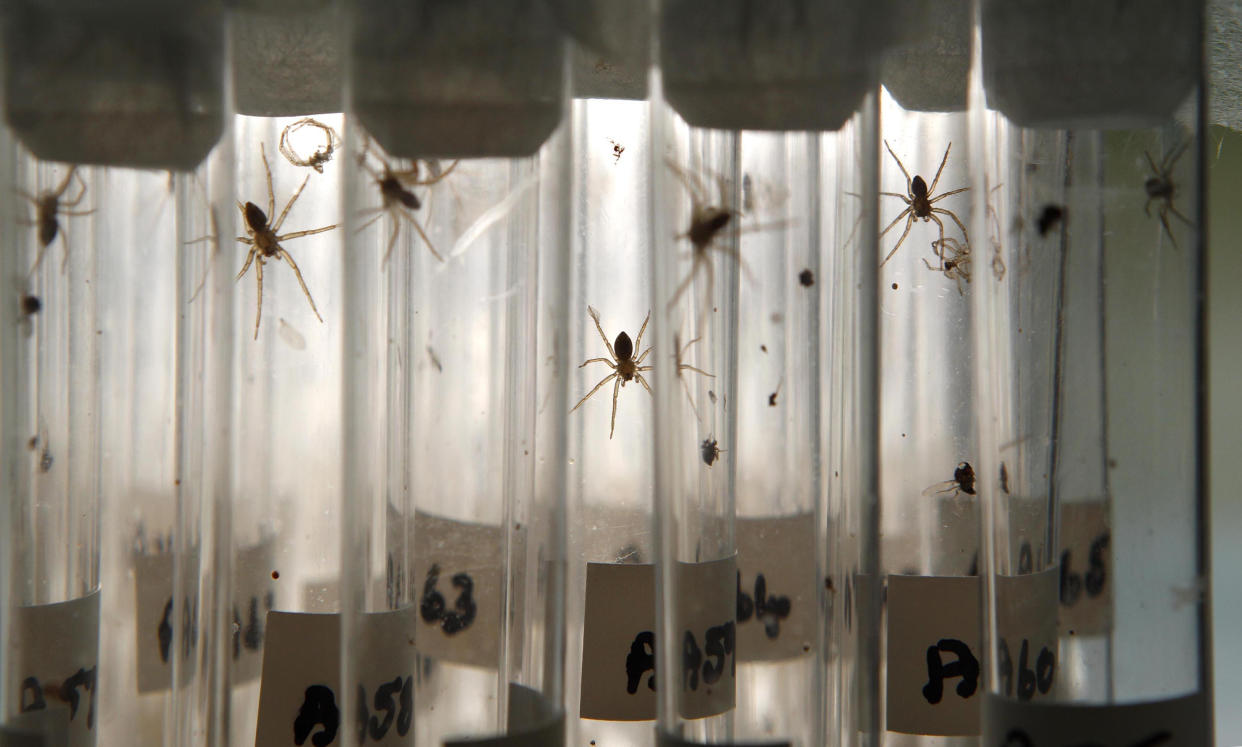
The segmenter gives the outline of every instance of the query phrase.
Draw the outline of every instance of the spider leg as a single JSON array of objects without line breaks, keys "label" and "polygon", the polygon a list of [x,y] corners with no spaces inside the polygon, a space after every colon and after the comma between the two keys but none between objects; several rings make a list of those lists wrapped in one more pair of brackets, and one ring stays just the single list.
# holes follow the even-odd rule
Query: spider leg
[{"label": "spider leg", "polygon": [[1185,216],[1170,202],[1166,208],[1170,211],[1186,225],[1189,226],[1193,226],[1192,222]]},{"label": "spider leg", "polygon": [[688,401],[696,417],[696,421],[702,422],[701,417],[695,405],[688,385],[684,377],[679,376]]},{"label": "spider leg", "polygon": [[332,230],[338,227],[336,224],[333,225],[286,234],[275,237],[277,241],[284,241],[305,236],[317,234]]},{"label": "spider leg", "polygon": [[905,177],[907,185],[907,194],[911,194],[911,178],[901,161],[895,154],[885,139],[884,143],[886,148],[899,167]]},{"label": "spider leg", "polygon": [[739,265],[747,279],[753,283],[758,282],[750,268],[742,258],[738,250],[715,242],[712,246],[717,250],[733,258]]},{"label": "spider leg", "polygon": [[399,222],[395,219],[391,221],[391,227],[386,251],[382,260],[381,266],[386,267],[388,261],[393,251],[398,236],[399,226]]},{"label": "spider leg", "polygon": [[954,190],[938,195],[933,198],[929,199],[929,204],[937,202],[949,196],[964,192],[969,191],[971,187],[965,187]]},{"label": "spider leg", "polygon": [[1163,168],[1160,173],[1167,178],[1169,171],[1176,162],[1187,149],[1190,143],[1190,140],[1184,140],[1171,151],[1166,154],[1162,162]]},{"label": "spider leg", "polygon": [[647,327],[650,317],[650,312],[649,310],[646,316],[635,341],[634,346],[635,349],[641,349],[641,341]]},{"label": "spider leg", "polygon": [[257,339],[261,317],[262,305],[263,271],[264,261],[260,255],[256,264],[257,280],[257,296],[256,317],[254,339]]},{"label": "spider leg", "polygon": [[[905,230],[892,250],[888,253],[879,265],[881,269],[898,250],[913,226],[914,220],[912,213],[907,221]],[[906,213],[911,212],[908,207]],[[891,229],[892,224],[889,225]]]},{"label": "spider leg", "polygon": [[952,145],[951,141],[947,147],[941,163],[931,184],[928,189],[928,194],[934,194],[936,186],[947,161]]},{"label": "spider leg", "polygon": [[[912,208],[909,207],[904,210],[888,224],[888,226],[880,232],[879,237],[881,238],[900,221],[908,216],[911,216],[912,212]],[[909,218],[912,222],[913,217]]]},{"label": "spider leg", "polygon": [[896,197],[903,200],[907,205],[911,205],[912,203],[911,199],[908,196],[897,193],[889,192],[879,192],[880,195]]},{"label": "spider leg", "polygon": [[307,174],[303,181],[295,191],[283,209],[276,221],[271,225],[271,229],[274,233],[279,230],[292,206],[297,200],[310,179],[310,175]]},{"label": "spider leg", "polygon": [[63,216],[83,216],[90,215],[97,212],[97,207],[93,209],[84,211],[74,211],[62,210],[58,213]]},{"label": "spider leg", "polygon": [[323,324],[323,320],[319,313],[297,265],[290,254],[281,247],[277,246],[277,256],[285,260],[292,267],[299,282],[317,318]]},{"label": "spider leg", "polygon": [[676,304],[688,287],[697,271],[700,264],[703,260],[704,256],[701,252],[695,251],[693,257],[693,262],[692,267],[684,280],[680,283],[673,296],[667,304],[667,309],[671,310]]},{"label": "spider leg", "polygon": [[412,224],[431,252],[440,262],[444,262],[445,260],[436,249],[434,245],[419,222],[408,212],[398,209],[399,214],[406,219]]},{"label": "spider leg", "polygon": [[63,194],[63,191],[67,189],[69,185],[69,179],[75,179],[81,188],[75,199],[62,201],[61,204],[65,206],[72,207],[80,203],[87,191],[87,186],[77,170],[76,166],[72,167],[63,187],[57,194]]},{"label": "spider leg", "polygon": [[51,246],[51,241],[47,244],[41,244],[37,253],[35,262],[28,274],[27,279],[28,281],[39,267],[47,250]]},{"label": "spider leg", "polygon": [[1175,249],[1179,249],[1175,238],[1172,233],[1170,225],[1167,218],[1167,210],[1161,210],[1159,213],[1161,222],[1165,231],[1173,245]]},{"label": "spider leg", "polygon": [[1158,177],[1162,176],[1162,171],[1156,164],[1154,160],[1148,151],[1143,152],[1149,163],[1152,173],[1152,175]]},{"label": "spider leg", "polygon": [[431,186],[444,179],[456,168],[459,163],[460,159],[457,159],[446,169],[435,176],[424,180],[414,180],[404,181],[405,184],[412,186]]},{"label": "spider leg", "polygon": [[[360,233],[374,223],[384,217],[384,212],[385,208],[375,208],[372,210],[378,211],[374,217],[355,230],[355,234]],[[397,223],[394,219],[394,225]]]},{"label": "spider leg", "polygon": [[674,174],[687,190],[691,196],[693,206],[701,206],[707,202],[707,197],[703,190],[702,186],[697,177],[694,177],[692,182],[692,175],[677,165],[671,158],[666,156],[665,161],[667,166]]},{"label": "spider leg", "polygon": [[640,366],[652,349],[654,349],[650,345],[635,361],[635,366]]},{"label": "spider leg", "polygon": [[1150,212],[1149,207],[1154,198],[1149,197],[1144,206],[1144,211],[1146,216],[1150,217]]},{"label": "spider leg", "polygon": [[701,317],[705,319],[712,305],[714,290],[714,265],[704,252],[703,257],[703,262],[706,272],[706,291],[703,297],[703,304],[701,308]]},{"label": "spider leg", "polygon": [[615,366],[612,361],[606,358],[598,357],[596,358],[589,359],[580,364],[579,368],[583,368],[590,363],[595,362],[602,362],[606,364],[615,369]]},{"label": "spider leg", "polygon": [[37,207],[39,203],[38,199],[31,195],[27,192],[23,190],[19,189],[14,189],[14,193],[32,203]]},{"label": "spider leg", "polygon": [[[263,143],[260,143],[261,155],[261,159],[265,170],[268,195],[268,208],[266,213],[269,218],[273,215],[275,202],[271,171],[267,160]],[[244,207],[239,204],[243,208],[244,214]]]},{"label": "spider leg", "polygon": [[69,254],[69,246],[65,226],[61,226],[59,232],[62,242],[63,249],[62,258],[62,262],[60,267],[62,274],[65,272]]},{"label": "spider leg", "polygon": [[678,365],[679,371],[684,370],[690,370],[711,378],[715,378],[715,376],[703,370],[693,366],[683,363]]},{"label": "spider leg", "polygon": [[929,213],[927,217],[938,225],[940,238],[939,242],[934,242],[933,247],[939,247],[938,255],[940,264],[940,269],[944,270],[944,251],[946,244],[944,228],[943,222],[932,213]]},{"label": "spider leg", "polygon": [[953,211],[941,208],[932,208],[930,213],[938,213],[949,216],[956,224],[962,232],[963,236],[969,245],[969,236],[965,226],[956,215]]},{"label": "spider leg", "polygon": [[603,379],[589,392],[570,410],[571,413],[576,410],[609,381],[617,377],[619,375],[614,372]]},{"label": "spider leg", "polygon": [[235,278],[235,281],[241,279],[245,274],[259,251],[257,248],[252,248],[249,252],[243,266]]},{"label": "spider leg", "polygon": [[619,389],[622,382],[621,378],[617,377],[614,383],[614,391],[612,403],[612,410],[610,424],[610,441],[615,433],[615,420],[617,404],[619,393]]},{"label": "spider leg", "polygon": [[74,177],[77,170],[77,165],[72,165],[56,189],[51,194],[59,198],[61,196],[65,193]]},{"label": "spider leg", "polygon": [[598,312],[592,307],[588,305],[588,311],[589,315],[593,320],[600,336],[604,342],[609,353],[613,360],[617,359],[611,343],[603,332],[600,324]]},{"label": "spider leg", "polygon": [[635,378],[646,390],[650,395],[654,396],[652,391],[648,383],[645,378],[641,374],[636,372]]}]

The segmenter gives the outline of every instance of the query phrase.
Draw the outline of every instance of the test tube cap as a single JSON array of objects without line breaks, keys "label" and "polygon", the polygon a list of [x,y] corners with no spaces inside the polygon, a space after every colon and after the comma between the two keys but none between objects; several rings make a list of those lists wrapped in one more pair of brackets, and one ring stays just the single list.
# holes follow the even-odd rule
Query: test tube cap
[{"label": "test tube cap", "polygon": [[281,0],[262,3],[252,0],[230,14],[235,107],[239,113],[257,116],[294,116],[341,111],[343,106],[343,41],[340,29],[340,11],[332,6],[291,9]]},{"label": "test tube cap", "polygon": [[901,12],[893,14],[895,40],[885,54],[881,69],[881,82],[897,102],[906,110],[926,112],[947,112],[962,111],[966,108],[971,55],[972,3],[968,0],[913,0],[903,5]]}]

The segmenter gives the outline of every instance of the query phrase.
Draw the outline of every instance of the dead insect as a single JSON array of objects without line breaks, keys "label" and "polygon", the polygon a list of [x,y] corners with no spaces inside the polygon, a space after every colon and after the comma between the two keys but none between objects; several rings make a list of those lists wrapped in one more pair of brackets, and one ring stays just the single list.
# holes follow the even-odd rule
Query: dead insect
[{"label": "dead insect", "polygon": [[719,457],[719,454],[728,450],[718,448],[718,440],[711,438],[703,440],[700,446],[701,456],[704,463],[710,468]]},{"label": "dead insect", "polygon": [[440,360],[434,350],[430,345],[426,345],[426,351],[430,361],[437,371],[437,372],[441,372],[444,370]]},{"label": "dead insect", "polygon": [[612,154],[614,158],[614,164],[618,163],[621,156],[625,149],[625,147],[612,138],[608,138],[608,140],[612,145]]},{"label": "dead insect", "polygon": [[968,191],[969,186],[933,196],[940,177],[946,164],[951,148],[951,143],[947,146],[943,159],[929,188],[921,176],[917,175],[912,179],[901,162],[885,140],[885,146],[907,180],[907,195],[889,192],[881,192],[882,195],[897,197],[905,202],[907,206],[880,234],[881,238],[905,217],[906,221],[905,230],[894,247],[879,265],[884,266],[898,250],[917,219],[935,222],[939,228],[939,239],[942,243],[945,238],[944,224],[935,214],[946,215],[956,223],[962,232],[965,242],[969,243],[968,232],[956,214],[946,209],[933,207],[934,204],[950,196]]},{"label": "dead insect", "polygon": [[956,495],[963,493],[972,496],[976,494],[975,487],[975,473],[972,466],[967,462],[962,461],[958,464],[954,471],[954,475],[952,480],[936,483],[923,491],[923,496],[942,495],[949,494]]},{"label": "dead insect", "polygon": [[615,430],[615,418],[619,389],[629,381],[636,380],[651,394],[651,389],[641,372],[652,370],[652,366],[643,366],[642,363],[651,351],[650,346],[635,359],[634,354],[639,346],[650,317],[649,311],[635,341],[631,341],[628,335],[623,331],[618,334],[615,341],[615,349],[603,332],[598,313],[593,307],[588,307],[588,312],[607,348],[612,360],[600,357],[589,359],[580,364],[579,369],[593,362],[603,362],[614,371],[603,379],[574,406],[570,412],[576,410],[609,381],[615,379],[610,428],[610,440]]},{"label": "dead insect", "polygon": [[1001,462],[999,471],[1000,485],[1001,489],[1005,494],[1009,495],[1009,481],[1007,469],[1005,463]]},{"label": "dead insect", "polygon": [[768,404],[771,408],[777,406],[777,399],[780,390],[783,385],[783,378],[778,384],[777,389],[769,395],[768,400]]},{"label": "dead insect", "polygon": [[21,300],[21,308],[23,316],[29,317],[42,311],[42,302],[38,296],[27,294],[23,294]]},{"label": "dead insect", "polygon": [[[964,296],[962,285],[963,279],[967,283],[971,283],[971,251],[968,244],[962,244],[952,237],[932,242],[932,250],[940,260],[942,269],[940,271],[923,257],[923,261],[929,270],[942,272],[946,278],[955,280],[959,294]],[[946,249],[949,254],[946,259]]]},{"label": "dead insect", "polygon": [[274,195],[271,172],[261,143],[261,155],[266,175],[268,198],[268,209],[266,213],[252,202],[238,203],[244,219],[248,236],[236,238],[239,242],[251,247],[244,264],[235,279],[240,280],[254,261],[257,275],[257,301],[255,331],[254,337],[257,341],[262,309],[263,270],[267,259],[283,260],[291,266],[317,318],[323,322],[296,263],[288,252],[281,246],[280,242],[295,238],[326,232],[337,227],[333,225],[280,235],[276,235],[290,210],[309,180],[309,174],[294,193],[274,223],[269,223],[269,216],[274,210]]},{"label": "dead insect", "polygon": [[[714,284],[714,267],[707,252],[713,248],[735,259],[744,270],[749,272],[736,249],[717,243],[721,233],[735,217],[740,217],[740,213],[734,209],[708,204],[708,192],[698,175],[684,171],[670,159],[666,159],[666,165],[684,186],[691,197],[691,209],[690,224],[686,232],[676,237],[689,239],[692,249],[692,267],[686,277],[678,286],[667,307],[671,310],[702,267],[707,277],[704,311],[710,303]],[[718,187],[722,201],[727,190],[725,180],[717,176]]]},{"label": "dead insect", "polygon": [[808,268],[801,271],[799,275],[799,283],[805,287],[810,287],[814,285],[815,280],[813,271]]},{"label": "dead insect", "polygon": [[682,372],[686,370],[694,371],[710,378],[715,378],[713,374],[685,363],[686,353],[690,347],[702,338],[696,337],[681,347],[679,334],[674,335],[674,345],[677,350],[676,361],[678,376],[697,420],[701,420],[690,391]]},{"label": "dead insect", "polygon": [[[317,173],[322,173],[324,164],[328,162],[340,145],[340,137],[333,128],[310,117],[299,120],[285,127],[281,134],[278,146],[280,152],[292,165],[313,168]],[[289,136],[306,127],[317,128],[322,132],[324,143],[322,148],[318,148],[309,157],[303,157],[295,151],[289,141]]]},{"label": "dead insect", "polygon": [[[87,187],[77,171],[77,165],[72,165],[56,189],[41,192],[37,198],[19,189],[17,194],[32,203],[36,209],[36,217],[34,221],[22,220],[18,224],[36,226],[40,245],[35,262],[28,275],[33,275],[40,265],[46,251],[58,235],[65,234],[57,216],[82,216],[91,214],[95,210],[76,211],[63,209],[67,207],[74,207],[81,203],[87,193]],[[80,191],[71,199],[64,199],[66,192],[75,179],[80,187]],[[67,237],[63,238],[64,251],[61,267],[62,273],[65,269],[69,252]]]},{"label": "dead insect", "polygon": [[1177,245],[1168,220],[1168,214],[1172,213],[1186,225],[1191,226],[1191,221],[1178,210],[1174,204],[1178,189],[1172,178],[1171,171],[1176,162],[1189,146],[1189,139],[1164,156],[1158,166],[1149,153],[1145,153],[1153,174],[1145,181],[1144,187],[1147,197],[1144,209],[1146,215],[1150,216],[1150,204],[1154,201],[1160,201],[1157,212],[1164,230],[1176,249]]},{"label": "dead insect", "polygon": [[1044,237],[1058,225],[1064,216],[1064,211],[1062,207],[1054,204],[1045,204],[1036,220],[1038,232],[1040,237]]},{"label": "dead insect", "polygon": [[411,223],[430,251],[441,262],[445,261],[414,214],[423,204],[411,188],[436,184],[450,174],[456,167],[458,162],[454,161],[447,169],[440,170],[437,164],[428,166],[429,177],[423,179],[417,160],[409,169],[396,169],[385,159],[377,154],[376,158],[383,169],[377,170],[366,161],[370,146],[369,140],[359,158],[359,163],[375,180],[380,189],[381,205],[363,210],[360,215],[375,213],[375,217],[365,223],[357,229],[356,233],[363,231],[386,214],[390,217],[391,225],[387,247],[383,259],[385,266],[393,250],[399,233],[400,219],[404,219]]}]

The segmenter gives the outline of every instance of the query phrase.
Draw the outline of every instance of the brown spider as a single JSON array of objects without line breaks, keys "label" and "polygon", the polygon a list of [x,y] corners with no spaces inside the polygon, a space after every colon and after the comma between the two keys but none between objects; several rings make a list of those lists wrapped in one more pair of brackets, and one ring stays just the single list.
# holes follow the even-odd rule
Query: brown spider
[{"label": "brown spider", "polygon": [[377,156],[383,171],[374,169],[366,160],[370,145],[368,141],[358,162],[375,180],[379,187],[382,201],[380,206],[363,210],[362,215],[376,213],[375,217],[369,220],[355,231],[360,232],[380,219],[386,214],[390,216],[392,224],[383,263],[386,264],[393,250],[399,233],[400,219],[404,218],[410,222],[433,255],[441,262],[445,261],[437,250],[414,214],[422,205],[421,201],[409,187],[431,186],[448,176],[458,164],[455,160],[448,168],[441,171],[436,163],[430,161],[427,169],[430,174],[429,178],[420,178],[420,169],[417,161],[408,169],[396,170],[383,157]]},{"label": "brown spider", "polygon": [[[714,269],[707,251],[713,248],[734,258],[745,271],[750,274],[737,250],[717,243],[720,232],[725,229],[734,217],[740,217],[741,213],[731,208],[709,205],[707,191],[698,175],[684,171],[671,160],[666,158],[667,166],[689,192],[691,199],[691,212],[690,225],[686,232],[675,238],[687,238],[691,241],[693,262],[692,267],[685,279],[680,283],[668,304],[669,310],[675,305],[701,267],[705,268],[707,275],[707,288],[704,303],[705,307],[710,304],[714,282]],[[726,181],[721,177],[716,177],[722,200],[726,191]]]},{"label": "brown spider", "polygon": [[[340,145],[340,137],[333,128],[312,118],[307,117],[292,123],[286,127],[282,132],[278,146],[280,152],[292,165],[312,168],[319,173],[323,173],[324,164],[330,161],[335,151]],[[324,139],[324,147],[316,149],[314,153],[307,157],[303,157],[297,153],[289,142],[289,136],[305,127],[313,127],[322,131]]]},{"label": "brown spider", "polygon": [[238,242],[251,246],[244,264],[235,279],[240,280],[254,261],[257,274],[257,301],[255,335],[257,339],[262,310],[263,268],[267,259],[283,259],[291,266],[317,318],[323,321],[304,281],[297,264],[289,253],[279,243],[283,241],[324,232],[337,228],[336,224],[324,227],[280,235],[276,233],[282,225],[287,215],[309,180],[309,174],[294,193],[274,223],[269,223],[269,216],[274,210],[274,195],[271,171],[261,143],[261,155],[265,171],[268,195],[268,209],[266,213],[252,202],[237,203],[243,215],[248,236],[237,238]]},{"label": "brown spider", "polygon": [[[40,265],[46,251],[58,235],[65,236],[57,216],[83,216],[93,213],[94,209],[82,211],[65,210],[64,208],[77,206],[84,198],[87,191],[86,184],[77,172],[77,165],[72,165],[64,178],[54,190],[43,191],[36,197],[17,189],[17,194],[32,203],[36,209],[36,217],[34,221],[24,220],[19,221],[20,225],[37,226],[40,245],[35,262],[30,271],[28,277],[33,275]],[[80,187],[79,193],[73,199],[63,199],[71,183],[75,178]],[[65,271],[69,251],[67,237],[63,237],[64,252],[60,271]]]},{"label": "brown spider", "polygon": [[699,341],[702,337],[696,337],[683,346],[680,345],[680,340],[679,335],[675,335],[674,340],[674,345],[677,350],[676,361],[678,373],[678,377],[681,381],[689,403],[697,419],[701,422],[701,418],[695,405],[688,386],[681,372],[685,370],[690,370],[711,378],[715,378],[715,376],[703,370],[690,365],[683,362],[686,352],[691,346]]},{"label": "brown spider", "polygon": [[949,196],[968,191],[969,187],[961,188],[933,196],[937,183],[946,164],[952,144],[947,147],[943,159],[929,188],[919,174],[912,179],[899,159],[885,140],[885,146],[905,176],[907,184],[907,195],[889,192],[881,192],[882,195],[897,197],[905,202],[907,206],[880,234],[881,238],[905,217],[906,221],[905,230],[894,247],[880,264],[882,268],[897,251],[910,231],[916,219],[935,222],[939,227],[940,242],[945,238],[944,226],[941,220],[936,217],[937,213],[949,216],[961,230],[965,241],[969,243],[968,232],[958,217],[951,211],[941,208],[933,207],[933,204]]},{"label": "brown spider", "polygon": [[651,394],[651,388],[641,373],[652,370],[652,366],[643,366],[642,362],[652,350],[649,346],[636,360],[633,356],[640,343],[650,317],[649,311],[636,339],[633,343],[624,330],[617,335],[614,348],[603,332],[598,313],[593,307],[588,306],[588,311],[612,359],[599,357],[586,360],[578,367],[582,368],[593,362],[603,362],[614,371],[603,379],[574,406],[570,412],[576,410],[609,381],[615,379],[610,432],[610,440],[615,430],[615,417],[619,389],[629,381],[636,380]]},{"label": "brown spider", "polygon": [[1144,188],[1148,198],[1143,209],[1150,218],[1150,204],[1156,200],[1160,201],[1157,212],[1164,230],[1177,249],[1177,242],[1172,233],[1168,218],[1170,212],[1188,226],[1192,225],[1191,221],[1178,210],[1174,204],[1177,192],[1176,184],[1172,179],[1171,171],[1176,162],[1188,147],[1190,141],[1186,141],[1165,155],[1158,166],[1148,151],[1144,151],[1153,174],[1145,181]]},{"label": "brown spider", "polygon": [[[962,285],[963,280],[967,283],[971,283],[971,249],[969,244],[962,243],[951,237],[931,242],[932,251],[939,259],[939,268],[933,265],[923,257],[923,263],[934,272],[942,272],[946,278],[955,280],[959,294],[964,296]],[[948,258],[945,257],[948,250]]]}]

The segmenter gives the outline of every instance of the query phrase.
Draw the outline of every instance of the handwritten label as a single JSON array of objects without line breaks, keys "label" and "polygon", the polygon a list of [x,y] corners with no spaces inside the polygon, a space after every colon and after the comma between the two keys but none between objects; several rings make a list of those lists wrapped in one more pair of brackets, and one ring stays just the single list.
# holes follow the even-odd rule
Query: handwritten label
[{"label": "handwritten label", "polygon": [[816,578],[815,525],[812,513],[791,516],[737,519],[736,530],[738,561],[736,614],[738,653],[741,662],[782,660],[807,655],[814,650],[817,635],[818,603]]},{"label": "handwritten label", "polygon": [[1210,743],[1209,727],[1212,717],[1208,701],[1201,693],[1171,699],[1120,705],[1087,705],[1056,703],[1030,703],[990,694],[986,702],[983,744],[989,747],[1203,747]]},{"label": "handwritten label", "polygon": [[414,644],[416,611],[412,608],[362,615],[360,632],[355,640],[359,678],[353,684],[355,697],[354,714],[341,714],[340,667],[341,656],[340,615],[272,611],[266,619],[267,641],[264,649],[256,743],[256,747],[299,747],[308,744],[320,747],[343,743],[342,729],[352,728],[359,744],[395,745],[407,743],[413,721],[414,674],[417,670]]},{"label": "handwritten label", "polygon": [[74,747],[84,747],[95,744],[96,738],[100,593],[96,591],[86,596],[62,603],[14,608],[12,616],[12,639],[13,667],[5,674],[11,701],[5,705],[9,724],[18,729],[28,728],[61,737],[56,741]]},{"label": "handwritten label", "polygon": [[498,666],[501,617],[500,602],[503,540],[500,528],[495,525],[461,522],[418,512],[413,519],[414,559],[411,578],[407,580],[410,597],[418,611],[418,648],[423,655],[450,662],[494,669]]},{"label": "handwritten label", "polygon": [[978,735],[982,682],[980,634],[980,585],[977,577],[933,577],[893,575],[887,577],[887,730],[905,733],[946,736]]},{"label": "handwritten label", "polygon": [[1036,574],[995,577],[997,642],[997,665],[999,681],[994,689],[1008,696],[1028,701],[1050,695],[1058,670],[1058,641],[1055,621],[1058,602],[1058,569],[1052,568]]},{"label": "handwritten label", "polygon": [[[588,563],[587,588],[583,643],[580,713],[583,718],[622,721],[647,720],[656,718],[656,687],[655,566],[648,564],[621,564]],[[733,708],[736,665],[736,561],[732,557],[712,562],[678,564],[678,587],[681,596],[676,614],[680,631],[679,710],[688,719],[719,714]]]},{"label": "handwritten label", "polygon": [[[144,693],[165,690],[171,686],[173,656],[178,652],[182,658],[183,676],[192,677],[196,658],[193,654],[198,642],[200,613],[197,597],[191,593],[184,594],[178,602],[173,599],[173,556],[171,552],[135,555],[135,606],[138,691]],[[270,539],[239,551],[234,562],[234,588],[236,595],[231,611],[232,633],[229,649],[232,660],[232,676],[238,683],[256,679],[260,674],[264,618],[275,605],[275,594],[271,579],[274,545]],[[181,634],[174,640],[174,604],[180,604]]]},{"label": "handwritten label", "polygon": [[1110,582],[1112,555],[1108,504],[1097,501],[1088,503],[1064,503],[1061,508],[1059,561],[1060,573],[1059,593],[1060,599],[1059,627],[1062,634],[1076,636],[1105,634],[1110,628],[1112,617],[1111,586]]}]

